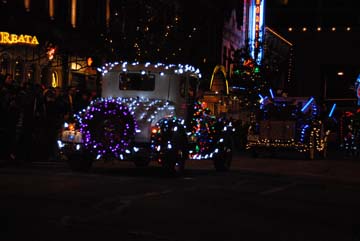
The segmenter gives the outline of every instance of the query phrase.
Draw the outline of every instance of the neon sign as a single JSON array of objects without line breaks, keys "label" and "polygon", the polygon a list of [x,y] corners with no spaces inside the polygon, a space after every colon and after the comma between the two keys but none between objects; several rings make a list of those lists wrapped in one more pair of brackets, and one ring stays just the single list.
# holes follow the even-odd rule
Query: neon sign
[{"label": "neon sign", "polygon": [[35,45],[39,45],[39,43],[36,36],[27,35],[21,34],[19,35],[15,34],[11,34],[7,32],[0,32],[0,44],[8,44],[10,45],[17,44]]},{"label": "neon sign", "polygon": [[358,106],[360,106],[360,74],[359,74],[356,80],[355,85],[356,92],[358,100]]},{"label": "neon sign", "polygon": [[259,40],[260,24],[260,0],[256,0],[255,11],[255,48],[258,48],[259,46]]},{"label": "neon sign", "polygon": [[251,0],[251,3],[249,15],[249,28],[250,52],[252,57],[256,62],[258,64],[261,62],[263,51],[261,46],[259,45],[263,42],[264,28],[264,1],[266,0]]}]

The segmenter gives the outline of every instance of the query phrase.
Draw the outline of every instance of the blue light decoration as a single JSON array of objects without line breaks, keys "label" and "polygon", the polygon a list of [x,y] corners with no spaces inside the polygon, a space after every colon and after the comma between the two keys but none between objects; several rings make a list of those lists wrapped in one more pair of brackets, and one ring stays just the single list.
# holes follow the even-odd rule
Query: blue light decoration
[{"label": "blue light decoration", "polygon": [[357,97],[358,99],[357,105],[360,106],[360,74],[359,74],[356,80],[355,84],[355,88],[357,93]]},{"label": "blue light decoration", "polygon": [[273,91],[270,87],[269,91],[272,99],[274,99],[274,96]]},{"label": "blue light decoration", "polygon": [[336,103],[334,103],[332,107],[330,112],[329,113],[328,117],[331,118],[336,108]]},{"label": "blue light decoration", "polygon": [[264,98],[260,100],[260,109],[262,109],[263,110],[267,103],[268,96],[265,96]]},{"label": "blue light decoration", "polygon": [[306,135],[306,131],[311,127],[307,124],[303,126],[301,130],[300,142],[303,143],[304,143]]},{"label": "blue light decoration", "polygon": [[315,98],[311,97],[302,108],[301,111],[304,113],[313,101],[314,99]]},{"label": "blue light decoration", "polygon": [[260,103],[262,103],[264,101],[264,97],[260,94],[258,94],[258,95],[260,99]]},{"label": "blue light decoration", "polygon": [[317,118],[320,113],[319,110],[319,108],[315,101],[312,101],[312,106],[311,104],[312,108],[312,118],[315,119]]}]

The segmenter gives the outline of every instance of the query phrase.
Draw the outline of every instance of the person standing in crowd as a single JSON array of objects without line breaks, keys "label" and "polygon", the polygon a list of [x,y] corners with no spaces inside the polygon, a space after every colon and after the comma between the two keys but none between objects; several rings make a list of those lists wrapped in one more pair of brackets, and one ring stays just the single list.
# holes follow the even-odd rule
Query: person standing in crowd
[{"label": "person standing in crowd", "polygon": [[50,160],[57,160],[57,140],[62,124],[70,118],[73,114],[73,98],[71,92],[65,92],[59,87],[55,88],[51,88],[46,91],[45,95],[46,117],[46,126],[47,144],[46,142],[48,152],[46,157]]},{"label": "person standing in crowd", "polygon": [[31,83],[26,81],[22,85],[18,93],[17,101],[19,106],[19,115],[20,117],[17,123],[17,143],[16,141],[17,158],[24,161],[30,161],[34,160],[37,156],[36,149],[34,142],[37,138],[38,132],[38,121],[42,124],[44,112],[44,107],[42,98],[42,94],[39,85],[35,85]]},{"label": "person standing in crowd", "polygon": [[56,98],[55,89],[51,87],[51,88],[46,89],[44,93],[45,106],[46,110],[45,119],[45,133],[46,139],[45,146],[44,150],[46,150],[45,158],[48,159],[54,158],[53,154],[54,155],[52,147],[52,143],[56,137],[56,130],[57,124],[58,114],[56,106]]},{"label": "person standing in crowd", "polygon": [[77,92],[77,94],[75,100],[73,104],[74,108],[74,113],[76,113],[83,110],[84,109],[89,105],[90,101],[90,97],[87,91],[85,90]]},{"label": "person standing in crowd", "polygon": [[9,74],[5,74],[4,81],[0,88],[0,111],[1,115],[0,122],[0,130],[2,142],[1,149],[1,153],[6,159],[11,160],[15,160],[16,156],[16,128],[18,116],[18,106],[16,102],[16,88],[15,88],[12,76]]},{"label": "person standing in crowd", "polygon": [[74,102],[76,98],[76,91],[77,93],[76,87],[72,86],[71,87],[70,86],[65,94],[64,92],[64,100],[67,106],[67,115],[71,116],[72,115],[74,114]]}]

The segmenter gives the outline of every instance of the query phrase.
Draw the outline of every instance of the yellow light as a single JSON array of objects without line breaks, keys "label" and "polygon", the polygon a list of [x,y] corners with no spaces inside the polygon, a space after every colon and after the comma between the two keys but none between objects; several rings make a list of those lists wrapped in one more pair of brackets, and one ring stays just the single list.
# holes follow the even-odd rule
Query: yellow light
[{"label": "yellow light", "polygon": [[58,87],[58,77],[56,73],[54,71],[51,76],[52,80],[51,82],[51,86],[55,88],[56,87]]},{"label": "yellow light", "polygon": [[344,72],[340,71],[336,74],[339,76],[343,76],[344,74]]},{"label": "yellow light", "polygon": [[204,100],[201,104],[201,106],[203,109],[207,108],[207,104]]},{"label": "yellow light", "polygon": [[71,63],[70,67],[72,71],[73,70],[78,70],[82,68],[82,66],[80,64],[76,63]]},{"label": "yellow light", "polygon": [[268,27],[266,27],[266,31],[269,31],[277,37],[289,45],[291,46],[294,45],[279,34],[270,28]]},{"label": "yellow light", "polygon": [[351,29],[352,28],[348,27],[347,26],[346,31],[350,31]]},{"label": "yellow light", "polygon": [[304,26],[302,29],[303,32],[306,32],[307,30],[306,26],[305,28]]},{"label": "yellow light", "polygon": [[106,0],[106,26],[109,27],[110,27],[110,22],[111,18],[110,20],[111,11],[110,4],[110,0]]},{"label": "yellow light", "polygon": [[320,32],[322,30],[321,27],[317,27],[317,31]]},{"label": "yellow light", "polygon": [[331,28],[332,31],[336,31],[336,28],[334,27]]},{"label": "yellow light", "polygon": [[28,13],[30,10],[30,0],[24,0],[25,11],[26,10]]},{"label": "yellow light", "polygon": [[87,60],[87,64],[88,66],[92,66],[93,61],[91,57],[88,57]]},{"label": "yellow light", "polygon": [[74,29],[76,26],[76,20],[77,6],[77,2],[76,0],[72,0],[71,5],[71,24]]},{"label": "yellow light", "polygon": [[290,27],[288,29],[289,32],[293,31],[293,29],[294,28]]},{"label": "yellow light", "polygon": [[54,17],[54,0],[49,0],[49,15],[50,19],[52,19],[53,21]]}]

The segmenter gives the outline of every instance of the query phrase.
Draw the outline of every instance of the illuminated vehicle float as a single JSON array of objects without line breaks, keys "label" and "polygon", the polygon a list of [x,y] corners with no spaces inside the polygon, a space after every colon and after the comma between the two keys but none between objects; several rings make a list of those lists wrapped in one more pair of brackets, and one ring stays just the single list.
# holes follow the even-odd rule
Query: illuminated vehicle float
[{"label": "illuminated vehicle float", "polygon": [[308,159],[325,158],[327,154],[327,138],[330,132],[329,130],[325,130],[324,125],[320,117],[320,111],[313,97],[309,98],[299,97],[275,97],[273,100],[266,97],[261,99],[262,104],[258,112],[252,116],[251,124],[248,130],[247,143],[246,148],[251,151],[255,157],[261,152],[266,152],[275,153],[280,150],[299,151],[297,152],[305,153]]},{"label": "illuminated vehicle float", "polygon": [[344,151],[346,155],[352,156],[355,157],[359,157],[360,155],[360,109],[357,110],[353,112],[349,111],[344,112],[343,114],[340,118],[340,149]]},{"label": "illuminated vehicle float", "polygon": [[206,107],[204,102],[195,101],[201,76],[199,70],[187,65],[142,64],[138,63],[117,62],[106,65],[99,70],[102,74],[102,97],[92,102],[86,109],[75,115],[73,123],[65,123],[61,136],[58,141],[60,155],[66,160],[74,171],[87,171],[91,166],[93,161],[100,160],[124,160],[133,161],[137,167],[147,166],[150,161],[155,161],[169,172],[183,172],[186,159],[212,159],[217,170],[228,170],[232,159],[231,134],[232,130],[231,123],[224,118],[212,115]]}]

